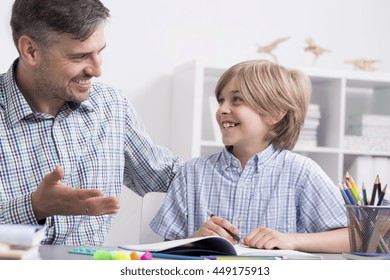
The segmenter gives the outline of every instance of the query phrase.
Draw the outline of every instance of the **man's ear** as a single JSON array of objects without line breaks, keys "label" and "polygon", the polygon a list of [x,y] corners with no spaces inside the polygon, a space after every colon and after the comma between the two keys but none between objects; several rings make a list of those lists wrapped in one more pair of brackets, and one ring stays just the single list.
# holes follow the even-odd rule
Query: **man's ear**
[{"label": "man's ear", "polygon": [[18,43],[18,47],[21,59],[27,64],[34,65],[37,63],[38,55],[38,46],[32,38],[26,35],[22,35],[19,39]]},{"label": "man's ear", "polygon": [[278,116],[274,118],[269,118],[268,122],[269,122],[270,125],[275,125],[277,123],[286,115],[287,111],[288,110],[283,110],[281,111],[280,111]]}]

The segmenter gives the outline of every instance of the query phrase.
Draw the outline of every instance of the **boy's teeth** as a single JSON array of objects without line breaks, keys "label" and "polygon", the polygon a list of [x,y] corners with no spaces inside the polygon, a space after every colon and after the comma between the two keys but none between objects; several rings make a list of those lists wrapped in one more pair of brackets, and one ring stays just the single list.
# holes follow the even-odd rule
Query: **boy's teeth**
[{"label": "boy's teeth", "polygon": [[236,124],[230,123],[223,123],[223,128],[234,127],[235,125]]}]

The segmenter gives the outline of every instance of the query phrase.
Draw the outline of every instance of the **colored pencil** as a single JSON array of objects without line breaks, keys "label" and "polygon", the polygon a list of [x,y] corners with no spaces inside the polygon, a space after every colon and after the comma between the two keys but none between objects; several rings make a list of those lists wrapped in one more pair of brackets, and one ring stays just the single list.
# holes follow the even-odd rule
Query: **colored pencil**
[{"label": "colored pencil", "polygon": [[344,185],[344,190],[348,197],[352,205],[357,205],[357,204],[351,192],[347,186],[346,185],[345,183]]},{"label": "colored pencil", "polygon": [[347,171],[346,175],[346,179],[351,185],[353,190],[357,195],[357,197],[359,193],[355,182],[352,176],[351,177]]},{"label": "colored pencil", "polygon": [[205,260],[208,258],[204,257],[194,256],[180,255],[174,254],[162,253],[152,252],[151,254],[153,258],[164,259],[182,260]]},{"label": "colored pencil", "polygon": [[345,191],[340,183],[338,184],[340,185],[338,185],[343,197],[345,203],[349,205],[351,205],[351,202],[348,197]]},{"label": "colored pencil", "polygon": [[380,194],[380,184],[381,184],[380,182],[379,175],[377,175],[375,180],[372,192],[371,200],[370,201],[370,205],[374,205],[376,197],[376,196],[377,191],[379,196]]},{"label": "colored pencil", "polygon": [[347,180],[346,183],[347,186],[353,196],[353,197],[355,201],[357,205],[359,201],[359,197],[358,194],[350,182],[350,181]]},{"label": "colored pencil", "polygon": [[362,187],[363,199],[363,205],[368,205],[367,197],[367,193],[364,183],[362,183]]},{"label": "colored pencil", "polygon": [[223,256],[205,256],[206,259],[213,260],[279,260],[288,259],[288,257],[278,256],[273,256],[269,255],[265,256],[225,256],[221,255]]},{"label": "colored pencil", "polygon": [[355,190],[357,194],[358,198],[358,199],[361,203],[361,205],[364,205],[363,199],[360,193],[355,181],[351,175],[350,178],[351,183]]},{"label": "colored pencil", "polygon": [[386,184],[384,188],[381,192],[379,196],[379,197],[378,201],[377,206],[381,206],[382,205],[385,194],[386,194],[387,184]]}]

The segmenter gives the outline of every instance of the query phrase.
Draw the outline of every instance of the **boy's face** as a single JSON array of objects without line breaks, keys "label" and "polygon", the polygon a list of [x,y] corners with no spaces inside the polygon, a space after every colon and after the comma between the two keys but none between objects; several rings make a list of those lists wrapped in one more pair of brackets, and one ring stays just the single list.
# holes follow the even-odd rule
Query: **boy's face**
[{"label": "boy's face", "polygon": [[222,140],[225,146],[233,146],[233,150],[236,151],[239,149],[248,152],[253,155],[265,149],[269,144],[269,142],[264,141],[264,136],[273,127],[254,110],[245,103],[239,90],[236,84],[236,78],[233,78],[222,90],[219,96],[218,101],[220,106],[216,113],[216,119],[219,125],[222,135]]}]

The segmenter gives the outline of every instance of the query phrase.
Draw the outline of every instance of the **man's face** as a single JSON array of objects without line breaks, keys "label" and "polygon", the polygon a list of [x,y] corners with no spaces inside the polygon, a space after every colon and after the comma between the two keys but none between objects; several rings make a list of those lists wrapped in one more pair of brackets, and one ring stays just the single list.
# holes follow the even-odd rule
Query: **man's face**
[{"label": "man's face", "polygon": [[41,60],[37,63],[34,74],[35,89],[49,100],[57,102],[60,101],[70,101],[80,103],[88,99],[90,91],[91,81],[92,77],[99,77],[101,74],[101,62],[102,64],[101,52],[105,46],[104,30],[102,26],[86,40],[82,42],[71,38],[70,34],[63,34],[59,36],[59,40],[54,43],[47,49],[41,52]]}]

